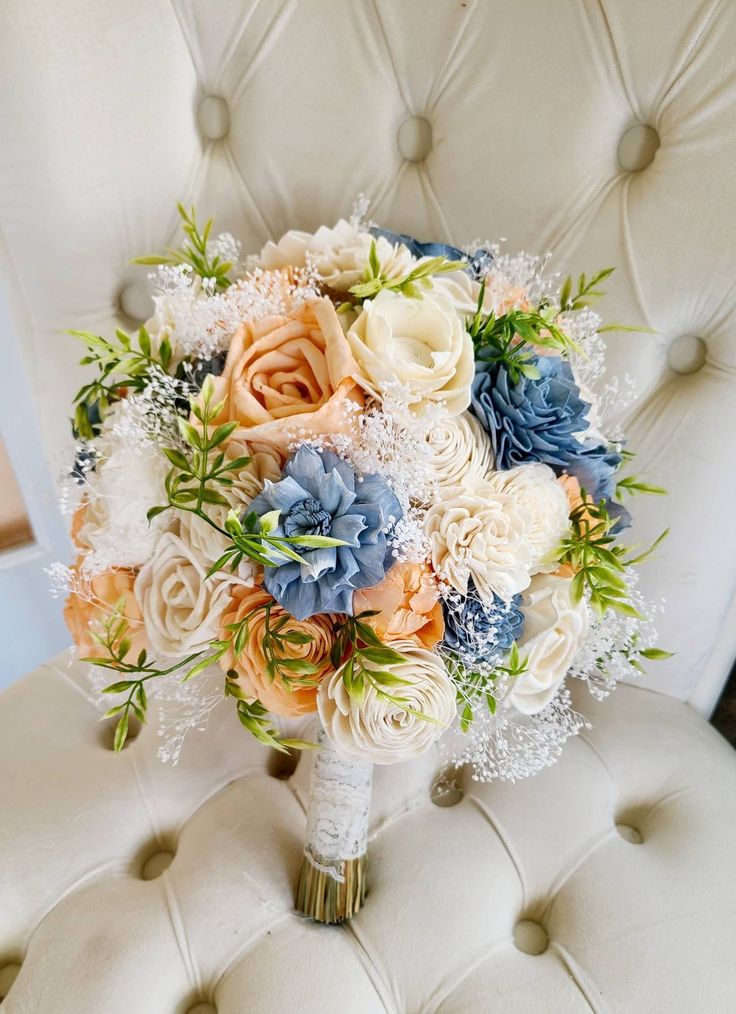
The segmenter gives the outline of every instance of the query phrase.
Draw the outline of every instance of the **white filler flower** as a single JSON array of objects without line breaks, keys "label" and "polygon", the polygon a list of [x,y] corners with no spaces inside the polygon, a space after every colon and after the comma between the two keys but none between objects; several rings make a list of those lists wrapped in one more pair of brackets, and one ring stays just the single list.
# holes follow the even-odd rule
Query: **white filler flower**
[{"label": "white filler flower", "polygon": [[574,605],[570,595],[571,579],[550,574],[535,576],[523,598],[522,609],[525,619],[524,631],[519,643],[520,654],[528,659],[528,670],[515,679],[507,699],[517,711],[530,716],[540,711],[552,701],[588,632],[588,609],[584,599]]},{"label": "white filler flower", "polygon": [[413,759],[426,751],[453,721],[456,713],[455,688],[438,653],[417,646],[413,640],[391,641],[391,647],[405,656],[405,662],[380,667],[406,682],[402,685],[388,688],[388,694],[405,702],[406,707],[380,696],[373,685],[367,682],[364,697],[360,704],[351,699],[344,684],[341,669],[322,683],[318,695],[318,709],[325,732],[338,752],[352,758],[376,764],[388,764]]},{"label": "white filler flower", "polygon": [[441,502],[432,506],[425,516],[425,532],[430,541],[432,565],[438,577],[463,595],[467,594],[470,579],[474,582],[478,594],[484,602],[492,603],[494,593],[506,601],[529,586],[533,555],[529,537],[526,514],[509,493],[498,491],[489,480],[470,476],[459,486],[446,491]]},{"label": "white filler flower", "polygon": [[399,384],[411,392],[415,410],[432,403],[444,404],[450,416],[459,415],[469,407],[474,368],[473,343],[450,299],[439,291],[427,291],[421,299],[410,298],[400,293],[384,289],[374,299],[365,301],[362,311],[350,328],[347,335],[353,355],[360,368],[361,377],[355,378],[371,393],[380,398],[382,386]]},{"label": "white filler flower", "polygon": [[532,573],[542,570],[555,570],[558,564],[544,562],[550,553],[557,548],[569,529],[569,503],[566,493],[549,466],[539,463],[529,463],[504,471],[498,471],[489,476],[490,485],[499,492],[508,494],[524,514],[527,522],[527,539],[532,555]]}]

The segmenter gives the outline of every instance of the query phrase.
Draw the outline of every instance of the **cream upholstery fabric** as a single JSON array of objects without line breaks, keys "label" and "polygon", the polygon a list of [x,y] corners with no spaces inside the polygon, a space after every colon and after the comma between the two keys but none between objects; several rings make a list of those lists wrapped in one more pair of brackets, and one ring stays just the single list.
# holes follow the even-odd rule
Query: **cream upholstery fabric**
[{"label": "cream upholstery fabric", "polygon": [[[458,242],[506,235],[511,249],[554,250],[557,266],[574,271],[616,264],[605,315],[657,332],[611,336],[610,369],[634,376],[639,392],[627,423],[639,468],[670,489],[671,498],[638,503],[635,536],[643,542],[671,522],[672,538],[644,574],[645,591],[669,600],[659,630],[676,658],[651,672],[649,686],[708,711],[736,652],[736,541],[733,537],[735,386],[736,87],[733,76],[736,5],[720,0],[374,0],[6,0],[0,7],[0,263],[41,413],[47,451],[58,463],[69,446],[61,424],[77,381],[76,348],[57,329],[131,327],[150,310],[144,273],[127,260],[174,240],[174,200],[192,201],[254,248],[289,227],[311,228],[347,213],[361,190],[372,200],[371,214],[389,227]],[[267,777],[268,754],[241,734],[227,708],[188,743],[178,769],[160,766],[150,728],[118,758],[102,742],[80,672],[57,660],[0,696],[0,996],[7,990],[16,963],[22,969],[2,1009],[10,1014],[160,1014],[214,1001],[221,1014],[282,1011],[617,1012],[728,1012],[735,1009],[734,756],[689,706],[663,695],[624,686],[603,708],[586,703],[594,730],[572,743],[561,764],[520,787],[467,785],[460,805],[440,810],[427,799],[438,760],[378,775],[372,893],[364,911],[349,929],[317,929],[292,915],[291,892],[302,840],[307,761],[289,783]],[[162,849],[176,853],[169,869],[149,882],[139,876],[146,857]]]},{"label": "cream upholstery fabric", "polygon": [[[292,893],[301,853],[310,760],[305,756],[288,782],[269,776],[270,754],[243,734],[230,707],[217,709],[205,734],[192,734],[175,769],[158,762],[156,728],[146,727],[120,756],[110,753],[90,700],[83,668],[61,657],[6,692],[0,705],[0,872],[0,956],[23,963],[2,1014],[182,1014],[198,1002],[215,1003],[220,1014],[444,1012],[659,1014],[726,1014],[736,1008],[736,972],[731,959],[736,922],[733,833],[736,820],[736,767],[731,749],[689,706],[640,689],[622,687],[606,705],[590,708],[594,728],[571,743],[560,764],[521,784],[484,786],[460,780],[464,795],[456,807],[440,808],[429,800],[438,757],[376,774],[371,850],[372,884],[366,906],[349,928],[318,928],[293,914]],[[169,868],[153,880],[146,861],[161,850],[174,854]]]}]

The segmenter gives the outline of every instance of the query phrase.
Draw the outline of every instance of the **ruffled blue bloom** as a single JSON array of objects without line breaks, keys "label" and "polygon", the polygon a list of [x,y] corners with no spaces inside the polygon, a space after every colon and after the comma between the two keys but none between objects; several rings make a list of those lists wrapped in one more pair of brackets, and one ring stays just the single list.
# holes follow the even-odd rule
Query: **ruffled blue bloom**
[{"label": "ruffled blue bloom", "polygon": [[522,596],[517,594],[508,603],[496,595],[490,605],[484,604],[478,597],[471,582],[468,595],[459,611],[443,603],[445,618],[445,643],[449,648],[462,654],[465,662],[471,664],[484,660],[497,651],[506,652],[514,641],[519,639],[523,631],[524,617],[521,608]]},{"label": "ruffled blue bloom", "polygon": [[421,242],[406,234],[398,234],[388,230],[373,227],[370,232],[375,236],[384,238],[394,245],[401,243],[408,247],[413,256],[418,258],[443,256],[450,260],[465,260],[468,264],[468,271],[474,279],[478,280],[487,273],[493,261],[491,252],[483,248],[470,255],[449,244],[434,242]]},{"label": "ruffled blue bloom", "polygon": [[565,472],[576,477],[588,494],[596,500],[605,499],[611,516],[617,519],[617,530],[628,526],[630,518],[625,508],[613,502],[616,482],[615,475],[622,461],[620,454],[593,440],[580,440],[580,434],[589,428],[587,416],[590,406],[580,395],[569,361],[555,356],[538,356],[533,361],[541,374],[537,380],[522,376],[514,382],[503,364],[476,364],[471,409],[489,435],[493,446],[497,469],[507,469],[529,462],[542,462],[552,467],[558,475]]},{"label": "ruffled blue bloom", "polygon": [[272,534],[279,536],[321,535],[343,540],[346,546],[307,550],[294,546],[305,563],[288,562],[265,570],[264,584],[272,596],[299,621],[318,613],[333,612],[352,614],[353,590],[378,584],[393,562],[385,532],[390,525],[401,519],[403,513],[398,500],[382,476],[370,475],[359,479],[350,467],[334,453],[303,445],[286,462],[282,479],[275,483],[267,481],[263,490],[246,510],[261,516],[276,509],[280,511],[279,523]]}]

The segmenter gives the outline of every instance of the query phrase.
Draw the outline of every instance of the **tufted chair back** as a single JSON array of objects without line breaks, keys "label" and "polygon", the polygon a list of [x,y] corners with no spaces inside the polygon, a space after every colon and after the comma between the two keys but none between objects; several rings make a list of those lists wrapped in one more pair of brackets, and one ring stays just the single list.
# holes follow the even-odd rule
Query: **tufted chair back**
[{"label": "tufted chair back", "polygon": [[144,269],[130,267],[130,257],[172,243],[177,225],[174,201],[192,202],[253,249],[290,227],[310,229],[347,213],[360,192],[369,197],[372,217],[393,229],[454,242],[506,236],[509,249],[554,250],[554,265],[566,272],[616,265],[602,311],[608,319],[651,328],[653,333],[613,334],[609,340],[610,372],[634,377],[638,393],[625,421],[639,470],[670,489],[670,498],[638,502],[634,539],[644,544],[669,523],[673,534],[643,574],[644,592],[667,603],[659,625],[662,644],[678,654],[646,678],[647,685],[709,710],[736,653],[736,537],[732,534],[736,417],[735,261],[736,245],[736,92],[732,71],[736,32],[736,5],[715,0],[580,0],[553,4],[535,0],[181,0],[5,0],[0,9],[0,120],[0,270],[8,281],[15,340],[21,349],[47,455],[55,468],[69,447],[62,426],[78,379],[77,348],[58,333],[69,325],[104,332],[138,324],[151,310]]}]

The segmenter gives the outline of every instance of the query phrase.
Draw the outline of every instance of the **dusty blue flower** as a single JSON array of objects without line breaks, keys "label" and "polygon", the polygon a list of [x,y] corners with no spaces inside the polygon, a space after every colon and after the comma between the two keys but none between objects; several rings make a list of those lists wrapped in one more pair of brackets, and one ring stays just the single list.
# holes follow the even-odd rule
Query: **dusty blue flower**
[{"label": "dusty blue flower", "polygon": [[522,375],[514,382],[503,364],[477,364],[473,385],[472,410],[490,436],[494,450],[497,469],[507,469],[526,462],[539,461],[561,469],[566,468],[570,460],[580,454],[582,447],[576,435],[588,428],[587,412],[591,406],[581,398],[568,361],[556,356],[540,356],[533,361],[540,373],[539,379],[530,379]]},{"label": "dusty blue flower", "polygon": [[480,662],[498,651],[505,653],[522,634],[524,619],[521,609],[522,596],[517,594],[508,603],[495,595],[492,604],[487,605],[478,598],[471,583],[468,596],[459,608],[443,603],[445,618],[445,644],[451,649],[460,653],[466,663]]},{"label": "dusty blue flower", "polygon": [[421,242],[406,234],[398,234],[386,229],[373,228],[371,231],[374,236],[384,238],[394,245],[401,243],[405,245],[416,258],[443,256],[452,261],[463,260],[468,263],[468,270],[473,278],[479,279],[487,273],[493,261],[493,255],[487,249],[480,249],[471,255],[449,244],[434,242]]},{"label": "dusty blue flower", "polygon": [[374,474],[359,479],[351,468],[334,453],[304,445],[286,462],[282,479],[275,483],[268,482],[247,510],[261,516],[275,510],[280,510],[279,524],[271,534],[278,536],[320,535],[342,540],[347,545],[334,548],[295,549],[304,560],[303,564],[289,562],[265,570],[264,584],[273,597],[297,619],[303,620],[317,613],[334,612],[352,614],[353,590],[378,584],[393,561],[385,531],[403,516],[400,504],[383,477]]}]

